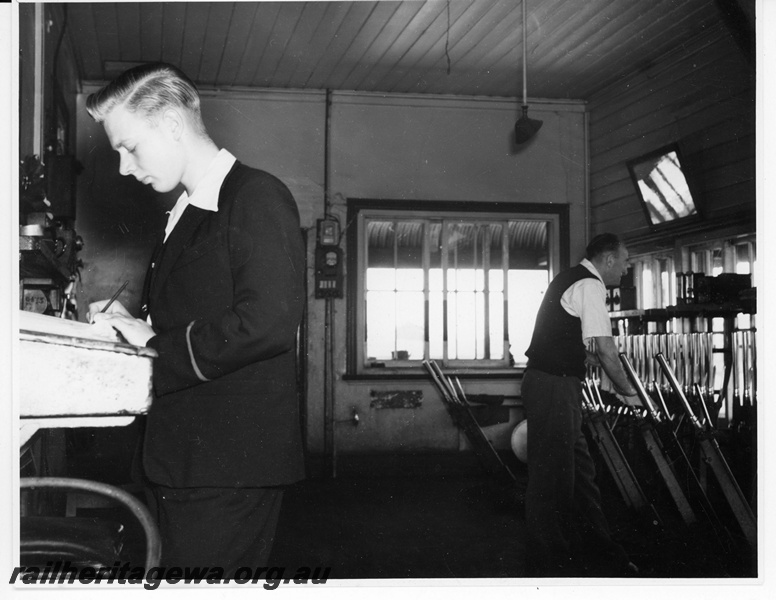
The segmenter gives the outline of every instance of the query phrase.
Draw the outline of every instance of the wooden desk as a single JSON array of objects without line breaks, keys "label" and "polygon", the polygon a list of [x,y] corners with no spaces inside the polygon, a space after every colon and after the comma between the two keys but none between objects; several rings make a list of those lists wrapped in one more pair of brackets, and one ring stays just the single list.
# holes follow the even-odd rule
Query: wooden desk
[{"label": "wooden desk", "polygon": [[153,359],[157,356],[155,350],[119,342],[111,331],[86,324],[20,311],[19,322],[18,385],[19,397],[20,445],[23,449],[37,430],[42,428],[119,426],[131,423],[137,415],[147,413],[152,400],[151,376]]}]

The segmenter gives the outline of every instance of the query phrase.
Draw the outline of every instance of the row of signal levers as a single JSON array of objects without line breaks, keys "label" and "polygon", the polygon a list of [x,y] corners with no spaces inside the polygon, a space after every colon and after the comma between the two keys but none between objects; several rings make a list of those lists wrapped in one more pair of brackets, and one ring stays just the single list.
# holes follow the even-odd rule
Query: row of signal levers
[{"label": "row of signal levers", "polygon": [[[718,442],[717,418],[723,405],[729,410],[728,430],[756,431],[756,355],[754,331],[740,331],[733,334],[731,357],[727,362],[722,389],[717,393],[714,389],[715,375],[712,334],[648,334],[618,337],[621,363],[630,381],[636,389],[641,407],[628,406],[613,395],[600,391],[598,369],[591,368],[583,387],[583,408],[589,433],[626,504],[637,511],[647,511],[656,523],[664,520],[643,489],[618,441],[617,429],[627,422],[642,441],[641,448],[686,526],[702,523],[712,528],[717,538],[727,549],[741,542],[753,549],[757,542],[757,520],[745,494],[741,489]],[[707,475],[710,471],[716,483],[714,489],[724,500],[723,507],[711,491]]]}]

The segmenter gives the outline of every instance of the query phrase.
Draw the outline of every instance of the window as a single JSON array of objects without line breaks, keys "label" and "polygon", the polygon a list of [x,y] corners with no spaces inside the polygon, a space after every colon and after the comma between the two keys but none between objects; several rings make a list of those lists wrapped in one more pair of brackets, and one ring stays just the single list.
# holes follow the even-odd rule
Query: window
[{"label": "window", "polygon": [[756,286],[756,242],[754,236],[743,236],[735,239],[716,240],[702,244],[680,247],[672,251],[631,257],[639,300],[638,308],[645,309],[660,308],[675,305],[680,294],[677,288],[677,274],[681,274],[681,265],[676,263],[673,257],[675,253],[686,253],[685,263],[693,273],[703,273],[714,278],[723,273],[752,274],[752,286]]},{"label": "window", "polygon": [[420,368],[424,359],[432,359],[451,369],[504,369],[524,366],[538,306],[553,274],[559,270],[561,229],[566,220],[566,207],[513,204],[510,211],[480,203],[382,203],[364,200],[350,200],[348,222],[357,230],[348,234],[350,333],[349,371],[353,374],[409,373]]},{"label": "window", "polygon": [[662,308],[675,304],[677,295],[674,259],[670,255],[656,254],[630,258],[638,294],[637,308],[644,309]]},{"label": "window", "polygon": [[690,248],[690,266],[692,271],[705,273],[710,276],[716,276],[722,273],[751,274],[753,279],[752,285],[756,286],[755,276],[756,254],[756,243],[755,236],[750,235],[732,239],[718,240],[695,246]]}]

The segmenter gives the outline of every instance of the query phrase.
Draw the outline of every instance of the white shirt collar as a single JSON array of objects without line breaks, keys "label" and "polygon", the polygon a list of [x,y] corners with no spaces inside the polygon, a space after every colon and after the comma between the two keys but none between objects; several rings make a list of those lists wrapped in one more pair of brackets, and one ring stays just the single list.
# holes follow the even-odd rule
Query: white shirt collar
[{"label": "white shirt collar", "polygon": [[165,230],[165,242],[179,220],[186,207],[190,204],[198,208],[214,212],[218,212],[218,202],[220,190],[226,177],[236,161],[235,157],[226,149],[221,149],[212,161],[191,196],[185,191],[181,194],[172,210],[170,211],[168,220]]},{"label": "white shirt collar", "polygon": [[603,282],[603,279],[599,272],[593,264],[587,258],[583,258],[579,263],[586,268],[602,282]]}]

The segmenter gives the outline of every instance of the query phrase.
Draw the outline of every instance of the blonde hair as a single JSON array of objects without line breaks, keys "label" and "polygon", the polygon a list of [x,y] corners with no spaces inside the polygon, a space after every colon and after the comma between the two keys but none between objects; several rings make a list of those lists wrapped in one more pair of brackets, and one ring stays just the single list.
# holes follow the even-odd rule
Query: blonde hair
[{"label": "blonde hair", "polygon": [[153,121],[162,110],[168,107],[176,107],[183,110],[188,115],[196,133],[203,137],[208,137],[201,115],[199,94],[195,84],[179,69],[166,63],[150,63],[137,66],[126,71],[110,83],[96,92],[87,96],[86,109],[95,122],[101,123],[114,108],[121,106],[131,112],[140,112]]}]

